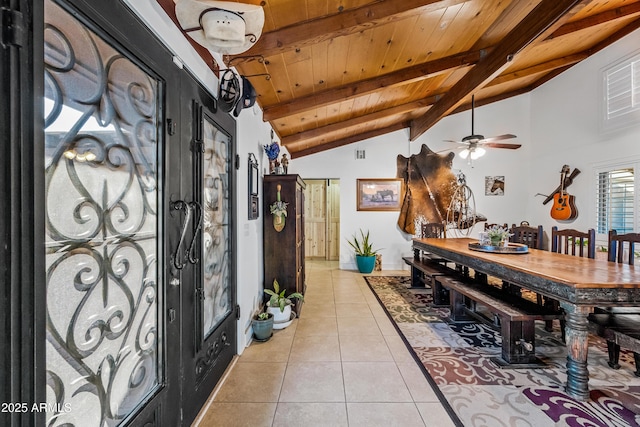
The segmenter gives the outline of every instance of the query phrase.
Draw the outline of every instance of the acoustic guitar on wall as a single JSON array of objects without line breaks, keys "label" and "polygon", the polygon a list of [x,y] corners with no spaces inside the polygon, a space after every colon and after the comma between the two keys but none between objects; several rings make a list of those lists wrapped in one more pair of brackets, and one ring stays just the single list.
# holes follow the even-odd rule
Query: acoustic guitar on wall
[{"label": "acoustic guitar on wall", "polygon": [[565,188],[565,180],[569,172],[569,165],[564,165],[561,171],[561,182],[559,190],[553,196],[553,205],[550,213],[552,218],[556,220],[562,221],[574,219],[576,218],[578,213],[575,204],[574,196],[568,194]]}]

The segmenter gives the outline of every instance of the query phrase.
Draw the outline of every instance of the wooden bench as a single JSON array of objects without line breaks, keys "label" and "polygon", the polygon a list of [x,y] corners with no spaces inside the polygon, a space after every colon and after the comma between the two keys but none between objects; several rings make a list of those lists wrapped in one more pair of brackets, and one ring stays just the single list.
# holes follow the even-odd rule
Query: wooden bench
[{"label": "wooden bench", "polygon": [[635,375],[640,377],[640,314],[622,314],[623,310],[606,313],[602,312],[593,313],[589,315],[589,319],[592,331],[607,340],[607,345],[609,358],[608,365],[615,370],[620,368],[619,360],[620,348],[622,347],[633,351],[634,359],[636,368]]},{"label": "wooden bench", "polygon": [[[440,280],[443,287],[449,290],[450,294],[451,314],[451,321],[456,322],[475,320],[492,323],[495,327],[499,327],[502,338],[502,358],[492,358],[496,363],[504,367],[510,366],[521,367],[527,365],[531,367],[537,367],[542,364],[535,355],[535,320],[544,320],[557,319],[562,317],[561,313],[551,311],[547,308],[512,294],[506,293],[498,288],[480,283],[462,280],[458,278],[442,276]],[[475,304],[484,306],[494,317],[493,322],[485,316],[480,316]]]},{"label": "wooden bench", "polygon": [[403,261],[411,267],[411,288],[420,289],[425,289],[429,286],[432,290],[433,300],[433,306],[449,306],[449,294],[448,290],[442,287],[438,278],[440,276],[446,276],[455,274],[455,271],[436,261],[425,257],[421,258],[409,257],[403,257]]}]

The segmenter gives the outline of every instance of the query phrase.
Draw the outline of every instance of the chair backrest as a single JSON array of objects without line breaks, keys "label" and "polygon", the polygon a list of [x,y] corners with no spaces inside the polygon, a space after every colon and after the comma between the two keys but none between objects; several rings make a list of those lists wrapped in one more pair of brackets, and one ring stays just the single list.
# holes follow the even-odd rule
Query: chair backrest
[{"label": "chair backrest", "polygon": [[484,226],[484,230],[486,231],[492,228],[493,227],[501,227],[505,229],[508,229],[508,225],[506,223],[502,224],[492,223],[493,224],[488,223],[485,223]]},{"label": "chair backrest", "polygon": [[[609,233],[608,256],[608,260],[612,262],[625,263],[633,265],[635,256],[634,251],[634,243],[640,243],[640,234],[636,233],[630,233],[618,235],[616,230],[610,230]],[[624,259],[625,249],[627,252],[627,260]]]},{"label": "chair backrest", "polygon": [[422,223],[421,228],[422,238],[437,238],[446,237],[445,227],[443,223]]},{"label": "chair backrest", "polygon": [[542,249],[543,243],[543,228],[541,225],[537,227],[524,226],[520,226],[512,227],[511,230],[512,235],[509,239],[510,242],[515,243],[526,244],[529,248],[536,249]]},{"label": "chair backrest", "polygon": [[595,258],[595,229],[590,229],[586,232],[581,232],[574,229],[569,229],[559,230],[557,226],[553,226],[551,236],[551,251],[553,252],[573,255],[577,255],[581,257]]}]

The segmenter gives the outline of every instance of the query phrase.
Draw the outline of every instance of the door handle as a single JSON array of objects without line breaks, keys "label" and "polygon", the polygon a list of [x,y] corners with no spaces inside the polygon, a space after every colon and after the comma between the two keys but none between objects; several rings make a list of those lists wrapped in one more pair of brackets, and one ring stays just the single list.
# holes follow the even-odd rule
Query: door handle
[{"label": "door handle", "polygon": [[187,265],[187,261],[182,262],[182,257],[180,257],[180,249],[184,240],[187,230],[189,222],[190,223],[193,212],[193,206],[181,200],[179,200],[171,203],[171,208],[174,210],[181,210],[185,212],[185,217],[181,232],[179,241],[174,253],[172,262],[173,261],[174,266],[177,270],[181,270]]},{"label": "door handle", "polygon": [[201,204],[196,201],[193,201],[189,203],[190,208],[191,206],[192,211],[197,210],[197,225],[194,230],[193,236],[187,254],[188,261],[192,264],[196,264],[199,260],[197,257],[196,259],[194,253],[195,247],[195,243],[199,234],[202,224],[203,214],[203,210]]}]

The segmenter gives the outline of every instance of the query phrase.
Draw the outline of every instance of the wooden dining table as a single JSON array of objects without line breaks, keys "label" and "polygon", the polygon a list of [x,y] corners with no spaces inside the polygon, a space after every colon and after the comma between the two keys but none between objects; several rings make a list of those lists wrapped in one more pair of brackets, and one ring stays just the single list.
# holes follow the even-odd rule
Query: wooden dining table
[{"label": "wooden dining table", "polygon": [[527,252],[501,253],[486,252],[470,249],[469,245],[478,243],[476,239],[464,238],[417,238],[413,240],[413,250],[430,253],[438,257],[485,274],[513,283],[532,291],[558,300],[566,315],[567,378],[566,391],[570,396],[584,401],[589,399],[589,375],[587,366],[589,325],[587,317],[594,307],[640,307],[640,269],[629,265],[610,262],[603,260],[585,258],[529,248]]}]

